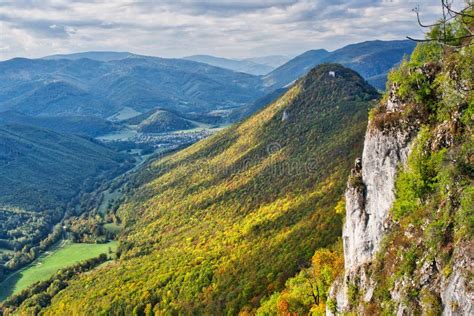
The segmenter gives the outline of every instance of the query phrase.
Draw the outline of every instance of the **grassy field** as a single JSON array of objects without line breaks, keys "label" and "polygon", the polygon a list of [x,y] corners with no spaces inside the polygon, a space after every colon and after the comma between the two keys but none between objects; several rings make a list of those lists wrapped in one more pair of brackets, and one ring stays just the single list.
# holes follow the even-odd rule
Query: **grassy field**
[{"label": "grassy field", "polygon": [[0,301],[26,288],[33,283],[47,279],[60,269],[74,264],[80,261],[99,256],[102,253],[108,253],[110,247],[114,252],[118,243],[114,241],[104,244],[84,244],[64,242],[51,249],[43,254],[31,264],[8,277],[7,279],[0,284]]}]

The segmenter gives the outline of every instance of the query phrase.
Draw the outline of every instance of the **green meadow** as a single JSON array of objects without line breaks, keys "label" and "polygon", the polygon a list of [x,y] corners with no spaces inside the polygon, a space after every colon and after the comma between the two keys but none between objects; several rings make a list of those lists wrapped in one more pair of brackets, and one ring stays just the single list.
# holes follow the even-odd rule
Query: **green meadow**
[{"label": "green meadow", "polygon": [[95,244],[73,243],[65,241],[59,244],[43,254],[31,264],[11,275],[0,284],[0,301],[2,301],[11,295],[19,292],[36,282],[46,280],[59,270],[66,267],[87,259],[99,256],[100,254],[109,252],[109,248],[114,252],[117,246],[117,242],[113,241],[103,244]]}]

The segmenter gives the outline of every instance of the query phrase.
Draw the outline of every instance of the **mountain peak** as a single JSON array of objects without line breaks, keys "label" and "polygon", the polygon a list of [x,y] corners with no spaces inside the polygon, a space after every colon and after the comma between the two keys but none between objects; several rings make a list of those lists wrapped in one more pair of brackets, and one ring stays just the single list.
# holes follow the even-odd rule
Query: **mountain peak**
[{"label": "mountain peak", "polygon": [[302,76],[315,66],[322,63],[338,63],[357,71],[372,84],[379,89],[383,90],[385,86],[385,80],[387,72],[402,59],[404,55],[411,53],[415,45],[412,41],[403,40],[393,41],[378,41],[369,41],[348,45],[331,52],[321,49],[307,51],[297,56],[278,68],[263,77],[266,86],[272,89],[284,87],[291,83],[296,79]]},{"label": "mountain peak", "polygon": [[316,66],[302,79],[302,85],[304,89],[318,89],[322,95],[337,96],[352,100],[361,97],[364,99],[374,99],[378,97],[378,91],[369,84],[356,72],[339,64],[333,63],[327,63]]}]

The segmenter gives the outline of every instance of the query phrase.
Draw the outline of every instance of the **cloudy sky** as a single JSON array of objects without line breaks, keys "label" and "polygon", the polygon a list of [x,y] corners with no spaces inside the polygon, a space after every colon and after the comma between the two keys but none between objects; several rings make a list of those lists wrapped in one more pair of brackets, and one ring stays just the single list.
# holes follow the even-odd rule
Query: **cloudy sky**
[{"label": "cloudy sky", "polygon": [[152,1],[130,0],[82,0],[78,1],[56,0],[0,0],[0,60],[16,57],[40,57],[52,54],[96,50],[130,51],[141,54],[168,57],[179,57],[194,54],[210,54],[227,57],[249,57],[278,54],[293,56],[310,49],[321,48],[332,50],[351,43],[375,39],[403,39],[406,35],[417,36],[421,34],[411,9],[418,5],[427,23],[440,16],[439,0],[248,0],[241,1],[229,0],[160,0]]}]

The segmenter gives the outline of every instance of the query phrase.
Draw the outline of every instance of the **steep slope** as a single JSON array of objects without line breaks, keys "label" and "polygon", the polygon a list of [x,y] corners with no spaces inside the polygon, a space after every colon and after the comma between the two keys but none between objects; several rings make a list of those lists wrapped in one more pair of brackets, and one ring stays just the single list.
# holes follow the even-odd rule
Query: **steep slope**
[{"label": "steep slope", "polygon": [[273,89],[284,87],[305,74],[313,67],[322,63],[339,63],[356,71],[377,88],[382,90],[385,89],[385,84],[387,72],[394,66],[401,62],[404,56],[410,54],[415,46],[414,42],[406,40],[401,41],[370,41],[349,45],[332,52],[328,52],[324,50],[314,50],[306,52],[296,57],[263,77],[265,84]]},{"label": "steep slope", "polygon": [[61,134],[48,130],[31,126],[19,125],[0,125],[0,219],[0,247],[2,251],[0,258],[0,280],[4,279],[3,269],[6,273],[14,271],[28,263],[38,256],[39,252],[43,251],[61,238],[61,227],[52,228],[66,215],[84,211],[76,208],[80,200],[104,181],[124,172],[132,166],[130,157],[120,154],[93,141],[77,136]]},{"label": "steep slope", "polygon": [[[359,314],[436,315],[473,315],[474,290],[472,286],[474,258],[473,195],[474,181],[473,140],[474,82],[474,42],[467,30],[473,30],[473,18],[458,18],[450,21],[446,36],[449,47],[438,44],[440,29],[435,27],[428,37],[437,41],[418,45],[410,59],[389,75],[391,89],[380,106],[373,110],[366,134],[362,159],[357,161],[348,184],[346,194],[346,218],[343,235],[345,263],[345,275],[334,284],[331,295],[333,302],[328,310],[330,314],[337,312],[355,312]],[[472,16],[472,10],[464,12]]]},{"label": "steep slope", "polygon": [[251,61],[243,60],[237,60],[218,57],[207,55],[194,55],[185,57],[182,59],[189,60],[199,62],[222,68],[229,69],[233,71],[246,73],[254,75],[263,75],[268,73],[274,69],[269,66]]},{"label": "steep slope", "polygon": [[251,102],[263,94],[260,79],[254,76],[185,60],[136,56],[118,60],[102,61],[87,59],[70,60],[66,59],[51,60],[39,59],[33,60],[21,58],[0,62],[0,111],[14,110],[33,115],[91,115],[106,117],[127,107],[143,112],[159,107],[178,110],[184,112],[204,112],[224,108],[232,108]]},{"label": "steep slope", "polygon": [[250,116],[258,111],[264,107],[268,104],[273,102],[286,92],[289,88],[281,88],[273,91],[258,99],[254,102],[236,109],[232,111],[228,118],[232,122],[237,122]]},{"label": "steep slope", "polygon": [[121,164],[128,158],[92,141],[81,137],[61,134],[37,127],[20,125],[0,126],[0,186],[0,205],[5,205],[33,211],[51,211],[66,204],[83,185],[86,179],[95,177],[104,173],[117,171]]},{"label": "steep slope", "polygon": [[[121,241],[121,258],[117,262],[89,273],[69,282],[69,286],[54,297],[44,314],[124,314],[157,312],[181,314],[194,313],[219,314],[225,313],[232,314],[256,308],[260,300],[282,287],[287,279],[306,264],[317,248],[333,244],[341,232],[341,215],[333,211],[344,190],[344,182],[354,158],[360,154],[370,101],[378,96],[375,90],[353,71],[331,63],[314,69],[283,96],[256,115],[240,124],[231,127],[172,156],[156,161],[138,175],[130,186],[138,186],[117,213],[125,228]],[[32,300],[21,308],[35,305]],[[336,71],[336,77],[329,75],[329,71]]]}]

